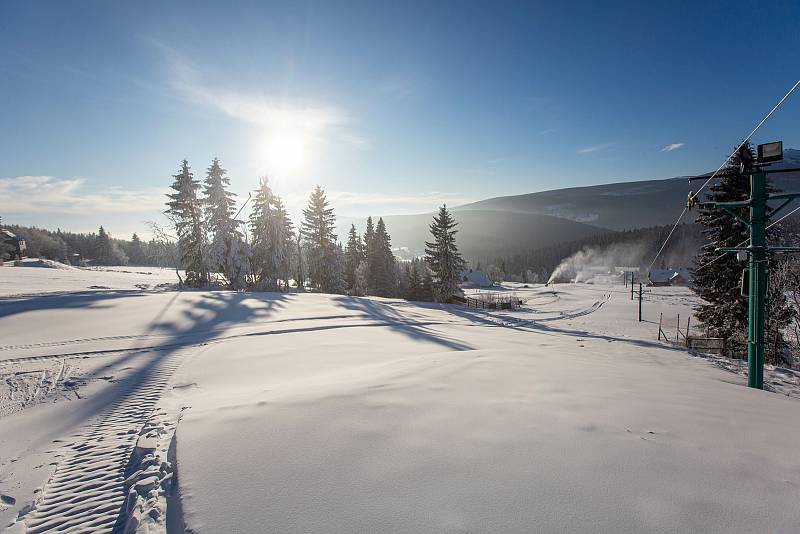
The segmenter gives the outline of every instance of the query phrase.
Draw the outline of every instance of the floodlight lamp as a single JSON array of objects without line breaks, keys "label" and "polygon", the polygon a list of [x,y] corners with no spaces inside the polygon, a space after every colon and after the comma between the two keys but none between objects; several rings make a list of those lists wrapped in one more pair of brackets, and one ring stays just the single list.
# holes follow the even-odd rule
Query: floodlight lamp
[{"label": "floodlight lamp", "polygon": [[783,160],[783,152],[782,141],[778,141],[759,145],[757,146],[758,161],[760,163],[765,163]]}]

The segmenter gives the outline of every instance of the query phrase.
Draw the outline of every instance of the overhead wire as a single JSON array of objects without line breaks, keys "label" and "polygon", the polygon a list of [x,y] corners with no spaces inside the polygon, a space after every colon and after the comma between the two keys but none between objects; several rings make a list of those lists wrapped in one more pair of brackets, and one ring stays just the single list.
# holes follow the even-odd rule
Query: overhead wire
[{"label": "overhead wire", "polygon": [[[800,79],[799,79],[779,101],[764,117],[748,135],[703,184],[696,192],[690,194],[689,201],[694,200],[699,194],[716,176],[728,163],[731,159],[752,137],[760,128],[796,89],[800,84]],[[673,226],[667,237],[656,254],[648,268],[649,272],[662,253],[678,225],[689,208],[685,206],[683,210]]]},{"label": "overhead wire", "polygon": [[800,84],[800,78],[780,100],[758,124],[737,147],[726,159],[720,166],[703,184],[698,190],[698,191],[692,194],[692,198],[696,198],[699,194],[708,184],[730,160],[752,137],[771,116],[792,93]]}]

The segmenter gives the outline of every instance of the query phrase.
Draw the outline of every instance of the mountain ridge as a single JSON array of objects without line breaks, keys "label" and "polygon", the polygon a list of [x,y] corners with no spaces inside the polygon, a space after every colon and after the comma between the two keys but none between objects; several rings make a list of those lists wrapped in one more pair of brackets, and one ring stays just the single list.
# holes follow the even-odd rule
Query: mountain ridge
[{"label": "mountain ridge", "polygon": [[[502,252],[508,253],[539,248],[600,233],[674,224],[685,205],[688,192],[699,188],[703,182],[688,183],[688,176],[671,178],[579,186],[516,195],[498,196],[451,208],[460,228],[457,238],[463,251],[470,255],[484,257]],[[429,238],[428,227],[434,213],[383,216],[396,248],[408,248],[411,256],[421,254],[425,240]],[[776,174],[773,179],[776,187],[782,190],[800,190],[800,172]],[[771,169],[800,168],[800,150],[786,148],[783,161],[772,164]],[[343,237],[352,222],[363,232],[364,219],[343,219],[339,232]],[[693,223],[696,211],[683,218],[683,222]],[[516,243],[511,242],[510,235],[520,240]]]}]

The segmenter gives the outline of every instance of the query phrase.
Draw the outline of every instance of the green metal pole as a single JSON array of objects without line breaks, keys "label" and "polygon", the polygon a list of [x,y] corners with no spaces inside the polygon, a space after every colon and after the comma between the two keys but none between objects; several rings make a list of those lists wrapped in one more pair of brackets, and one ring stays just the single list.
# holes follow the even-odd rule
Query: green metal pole
[{"label": "green metal pole", "polygon": [[642,297],[643,293],[642,288],[642,284],[640,281],[639,286],[639,317],[638,319],[640,323],[642,320]]},{"label": "green metal pole", "polygon": [[766,270],[766,238],[767,204],[766,173],[762,172],[756,172],[751,175],[750,237],[748,315],[748,387],[763,389],[764,350],[765,310],[767,271]]}]

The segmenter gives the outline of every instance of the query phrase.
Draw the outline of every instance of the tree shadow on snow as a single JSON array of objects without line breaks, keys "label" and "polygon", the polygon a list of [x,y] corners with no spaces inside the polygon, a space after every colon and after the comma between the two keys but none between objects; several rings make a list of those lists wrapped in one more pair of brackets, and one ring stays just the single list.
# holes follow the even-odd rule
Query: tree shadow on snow
[{"label": "tree shadow on snow", "polygon": [[[188,291],[175,293],[149,323],[138,344],[132,347],[120,350],[123,355],[92,373],[97,376],[110,368],[123,366],[132,359],[150,358],[148,362],[118,380],[114,386],[88,400],[89,408],[83,412],[87,419],[95,415],[112,403],[123,402],[142,385],[147,383],[156,374],[162,371],[161,367],[174,353],[187,348],[205,344],[223,336],[228,329],[234,326],[243,326],[269,317],[285,304],[291,296],[275,293],[201,292]],[[163,321],[162,319],[181,296],[193,299],[182,312],[183,321]],[[153,343],[150,334],[158,335],[158,342]]]},{"label": "tree shadow on snow", "polygon": [[418,303],[408,303],[421,307],[432,309],[440,309],[478,325],[510,329],[523,332],[534,332],[549,335],[564,335],[577,338],[594,339],[603,340],[609,342],[618,342],[645,348],[657,348],[685,353],[684,348],[667,345],[661,342],[627,338],[561,327],[549,324],[551,321],[522,320],[518,317],[500,311],[475,309],[453,304],[438,304],[422,302]]},{"label": "tree shadow on snow", "polygon": [[[110,368],[121,368],[135,359],[136,367],[116,380],[113,385],[87,399],[71,423],[78,426],[96,417],[99,423],[116,408],[127,402],[126,410],[141,411],[134,416],[143,422],[154,408],[160,395],[160,388],[166,387],[170,374],[180,362],[170,357],[182,350],[211,342],[225,333],[230,327],[250,324],[258,320],[270,317],[290,299],[289,295],[273,293],[199,292],[177,292],[155,315],[146,329],[139,345],[125,350],[124,354],[93,373],[96,377]],[[163,318],[180,297],[191,299],[182,312],[182,321],[164,321]],[[123,532],[127,517],[124,505],[111,532]],[[158,334],[159,343],[153,344],[147,334]],[[133,469],[133,463],[127,470]]]},{"label": "tree shadow on snow", "polygon": [[137,290],[116,290],[109,291],[55,293],[27,296],[12,296],[0,298],[0,318],[31,312],[62,309],[89,308],[109,308],[113,305],[108,301],[121,298],[128,298],[144,296],[148,293]]},{"label": "tree shadow on snow", "polygon": [[337,296],[333,298],[338,304],[347,309],[361,312],[365,317],[379,321],[375,326],[388,326],[394,330],[411,338],[437,344],[456,351],[475,350],[472,346],[437,332],[427,327],[441,322],[426,320],[414,320],[399,313],[397,307],[403,305],[404,301],[393,302],[389,304],[363,297]]}]

